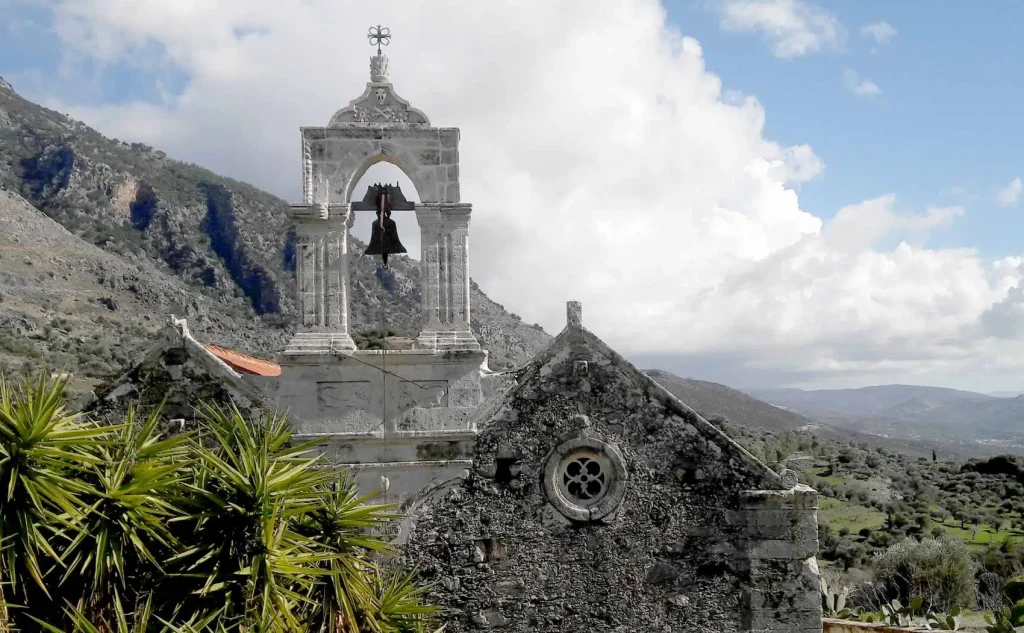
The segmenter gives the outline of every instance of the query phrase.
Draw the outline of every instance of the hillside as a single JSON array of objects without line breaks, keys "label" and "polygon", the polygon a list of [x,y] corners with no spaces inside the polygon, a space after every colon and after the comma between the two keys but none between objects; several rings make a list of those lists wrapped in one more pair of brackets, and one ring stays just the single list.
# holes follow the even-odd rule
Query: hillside
[{"label": "hillside", "polygon": [[805,431],[823,439],[837,440],[866,447],[883,448],[916,457],[930,457],[933,450],[946,457],[964,457],[995,454],[1000,451],[1000,447],[937,440],[931,437],[905,437],[879,434],[847,427],[841,422],[831,417],[810,412],[803,414],[762,400],[735,389],[717,383],[680,377],[662,370],[646,370],[648,375],[707,419],[714,421],[721,419],[749,430],[760,429],[774,433]]},{"label": "hillside", "polygon": [[[88,383],[121,365],[144,345],[150,331],[165,324],[169,311],[189,318],[198,337],[267,357],[281,350],[292,332],[294,277],[294,236],[289,229],[287,203],[252,186],[217,175],[198,166],[173,160],[153,147],[106,138],[84,124],[21,98],[6,82],[0,82],[0,219],[7,228],[0,237],[0,249],[4,254],[0,287],[0,359],[10,371],[44,365],[68,369]],[[353,257],[350,313],[353,333],[383,327],[401,335],[415,335],[419,324],[419,264],[405,256],[393,260],[394,286],[386,292],[375,276],[376,262],[370,257]],[[540,327],[527,325],[492,301],[472,282],[475,330],[496,368],[523,363],[551,339]],[[349,252],[361,252],[366,246],[352,238]]]},{"label": "hillside", "polygon": [[820,420],[829,425],[880,435],[912,439],[927,439],[960,446],[963,450],[980,452],[1024,450],[1024,397],[997,397],[973,392],[934,387],[903,385],[887,385],[855,389],[810,390],[788,389],[751,390],[752,395],[797,413]]},{"label": "hillside", "polygon": [[739,391],[720,384],[699,380],[682,378],[666,371],[658,370],[645,370],[645,372],[679,399],[706,417],[721,416],[733,422],[749,428],[763,428],[771,431],[802,430],[821,430],[821,425],[804,416],[772,405]]}]

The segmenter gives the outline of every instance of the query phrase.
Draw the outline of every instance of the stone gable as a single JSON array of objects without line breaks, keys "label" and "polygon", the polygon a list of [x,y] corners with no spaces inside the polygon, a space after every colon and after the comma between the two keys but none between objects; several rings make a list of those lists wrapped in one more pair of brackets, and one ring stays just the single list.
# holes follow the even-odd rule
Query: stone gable
[{"label": "stone gable", "polygon": [[191,336],[184,320],[174,320],[142,360],[117,378],[101,385],[95,392],[95,397],[84,407],[87,413],[114,421],[122,420],[130,404],[134,405],[139,412],[145,415],[162,404],[163,429],[167,433],[193,428],[197,418],[196,409],[202,402],[224,407],[234,404],[245,415],[257,420],[268,404],[262,392]]},{"label": "stone gable", "polygon": [[415,518],[404,537],[405,556],[435,585],[430,598],[455,612],[447,629],[454,632],[486,628],[514,631],[683,631],[693,632],[821,630],[814,556],[816,552],[815,492],[775,473],[583,328],[576,307],[570,305],[570,324],[543,354],[517,373],[504,392],[481,411],[472,469],[459,479],[426,492],[406,507]]}]

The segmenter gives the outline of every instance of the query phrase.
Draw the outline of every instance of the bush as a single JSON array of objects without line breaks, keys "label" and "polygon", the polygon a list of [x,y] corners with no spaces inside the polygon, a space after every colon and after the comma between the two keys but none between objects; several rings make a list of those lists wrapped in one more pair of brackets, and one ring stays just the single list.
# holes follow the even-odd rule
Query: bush
[{"label": "bush", "polygon": [[897,599],[906,604],[914,596],[921,596],[925,610],[947,613],[954,605],[972,607],[976,604],[976,588],[974,583],[975,565],[967,546],[962,540],[945,537],[940,539],[926,538],[920,541],[908,540],[897,543],[876,557],[874,564],[875,579],[887,599]]}]

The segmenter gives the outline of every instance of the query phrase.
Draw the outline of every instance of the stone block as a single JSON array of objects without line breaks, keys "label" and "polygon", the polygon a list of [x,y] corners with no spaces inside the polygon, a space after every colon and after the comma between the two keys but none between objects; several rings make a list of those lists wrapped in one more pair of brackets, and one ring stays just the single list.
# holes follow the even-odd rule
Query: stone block
[{"label": "stone block", "polygon": [[439,165],[440,163],[440,151],[436,149],[423,149],[419,151],[418,158],[419,163],[424,166]]},{"label": "stone block", "polygon": [[820,605],[815,609],[754,609],[746,610],[742,615],[741,622],[743,630],[750,631],[821,631],[822,623],[822,613]]},{"label": "stone block", "polygon": [[458,146],[459,136],[459,132],[458,128],[444,128],[439,130],[440,141],[442,149],[456,149]]},{"label": "stone block", "polygon": [[447,167],[447,172],[446,177],[449,182],[458,182],[459,178],[459,165],[452,165]]},{"label": "stone block", "polygon": [[452,149],[443,149],[440,153],[440,163],[446,165],[457,165],[459,162],[459,154],[458,150]]},{"label": "stone block", "polygon": [[821,597],[817,591],[813,592],[805,591],[798,587],[785,587],[778,589],[764,589],[755,587],[744,593],[742,603],[744,608],[762,611],[776,609],[793,609],[807,611],[812,611],[820,606]]},{"label": "stone block", "polygon": [[786,510],[751,510],[746,513],[746,532],[749,539],[756,540],[817,540],[817,521],[815,512],[802,509]]},{"label": "stone block", "polygon": [[798,485],[794,488],[789,490],[750,490],[741,492],[741,508],[745,510],[761,509],[766,510],[801,509],[816,510],[818,506],[817,492],[805,485]]}]

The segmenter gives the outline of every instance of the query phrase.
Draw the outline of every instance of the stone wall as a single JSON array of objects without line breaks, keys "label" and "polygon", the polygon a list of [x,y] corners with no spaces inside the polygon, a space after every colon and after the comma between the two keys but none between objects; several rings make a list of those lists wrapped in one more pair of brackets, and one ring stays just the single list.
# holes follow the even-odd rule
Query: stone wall
[{"label": "stone wall", "polygon": [[789,632],[820,631],[822,618],[816,557],[818,546],[816,513],[818,493],[806,486],[799,485],[790,490],[744,491],[741,495],[741,505],[746,525],[747,544],[743,554],[748,582],[743,594],[744,630]]},{"label": "stone wall", "polygon": [[[513,631],[821,631],[821,615],[814,555],[817,545],[815,523],[816,493],[805,487],[761,493],[755,491],[780,483],[776,475],[580,327],[569,328],[558,337],[550,349],[524,370],[505,399],[490,405],[473,456],[473,466],[463,477],[427,492],[405,509],[418,518],[402,538],[406,561],[420,568],[426,580],[436,583],[429,598],[452,611],[447,632],[492,628]],[[578,445],[613,456],[615,476],[621,478],[623,495],[607,503],[612,494],[573,519],[553,501],[550,465]]]}]

